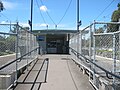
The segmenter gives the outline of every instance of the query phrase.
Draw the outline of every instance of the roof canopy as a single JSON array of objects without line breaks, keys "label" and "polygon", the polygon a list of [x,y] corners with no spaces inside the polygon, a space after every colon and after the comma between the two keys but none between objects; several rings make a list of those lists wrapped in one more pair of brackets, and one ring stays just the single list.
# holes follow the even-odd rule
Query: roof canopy
[{"label": "roof canopy", "polygon": [[36,34],[70,34],[77,33],[77,30],[67,30],[55,29],[46,29],[44,30],[33,30],[33,33]]}]

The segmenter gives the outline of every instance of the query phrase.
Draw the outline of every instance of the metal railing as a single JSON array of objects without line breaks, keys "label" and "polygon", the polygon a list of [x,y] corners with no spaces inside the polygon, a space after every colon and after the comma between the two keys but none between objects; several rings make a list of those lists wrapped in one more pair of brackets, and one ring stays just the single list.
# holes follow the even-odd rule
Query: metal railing
[{"label": "metal railing", "polygon": [[[71,55],[75,61],[76,62],[77,62],[92,73],[89,74],[90,79],[90,83],[91,81],[93,85],[94,85],[96,89],[99,89],[100,87],[100,78],[104,77],[103,79],[109,82],[110,88],[114,89],[112,90],[116,90],[119,88],[120,80],[120,44],[120,32],[119,30],[120,26],[120,22],[110,22],[106,23],[102,22],[95,22],[87,26],[87,27],[76,34],[75,35],[71,35],[70,40],[70,46],[71,50],[70,50]],[[111,83],[113,84],[110,84]]]},{"label": "metal railing", "polygon": [[6,77],[6,75],[9,75],[9,79],[11,80],[7,80],[10,82],[7,82],[9,84],[5,85],[4,82],[3,84],[4,81],[5,82],[3,78],[3,81],[3,82],[1,80],[0,86],[0,89],[6,89],[13,84],[16,83],[20,73],[19,69],[20,70],[21,70],[27,66],[34,60],[37,58],[38,52],[38,47],[39,49],[38,43],[36,39],[36,35],[35,37],[31,32],[30,33],[28,28],[25,28],[21,27],[18,23],[16,24],[0,24],[0,78],[2,78],[2,76]]}]

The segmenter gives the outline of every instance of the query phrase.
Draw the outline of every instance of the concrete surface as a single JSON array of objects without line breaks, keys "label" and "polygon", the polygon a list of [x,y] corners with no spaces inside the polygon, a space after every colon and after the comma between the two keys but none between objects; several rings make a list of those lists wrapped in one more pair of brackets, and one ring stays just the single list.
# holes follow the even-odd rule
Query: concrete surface
[{"label": "concrete surface", "polygon": [[0,66],[1,66],[13,60],[15,60],[16,56],[16,54],[12,54],[8,55],[0,56]]},{"label": "concrete surface", "polygon": [[[22,75],[21,76],[18,81],[22,83],[18,83],[17,88],[16,86],[15,90],[94,90],[94,89],[90,83],[89,82],[88,77],[87,75],[83,75],[82,72],[70,58],[70,56],[68,55],[46,55],[41,57],[40,56],[40,60],[38,60],[36,64],[27,77],[23,83],[23,81],[30,69],[31,69],[32,65],[30,66],[28,71],[24,71],[26,72]],[[47,68],[47,63],[44,64],[36,80],[36,82],[33,87],[33,83],[35,80],[36,74],[40,69],[42,63],[41,61],[45,58],[49,58],[48,71]],[[44,77],[46,77],[46,70],[47,72],[47,78]],[[45,78],[46,80],[46,82],[45,83]]]}]

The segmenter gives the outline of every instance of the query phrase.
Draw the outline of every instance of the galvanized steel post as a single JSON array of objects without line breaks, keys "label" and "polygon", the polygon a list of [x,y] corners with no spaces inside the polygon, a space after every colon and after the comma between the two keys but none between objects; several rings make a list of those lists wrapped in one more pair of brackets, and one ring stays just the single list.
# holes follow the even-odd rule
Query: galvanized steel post
[{"label": "galvanized steel post", "polygon": [[[95,42],[95,38],[94,34],[95,34],[96,27],[95,24],[96,25],[94,20],[94,26],[93,37],[93,62],[94,64],[95,63],[96,57],[96,49]],[[93,64],[93,82],[95,85],[95,65]]]},{"label": "galvanized steel post", "polygon": [[[28,53],[29,52],[28,47],[29,47],[28,42],[29,41],[28,38],[28,32],[26,30],[26,53]],[[27,72],[28,70],[28,61],[29,59],[27,59]],[[28,54],[27,57],[28,58]]]},{"label": "galvanized steel post", "polygon": [[[19,44],[18,46],[19,38],[19,26],[17,21],[16,28],[16,34],[17,32],[16,41],[16,58],[17,60],[18,56],[18,50]],[[16,72],[15,78],[15,82],[17,82],[18,76],[18,72],[17,74],[18,70],[18,61],[16,60]]]},{"label": "galvanized steel post", "polygon": [[80,29],[80,54],[82,54],[82,31]]},{"label": "galvanized steel post", "polygon": [[[91,59],[92,53],[92,24],[90,24],[90,29],[89,34],[90,34],[89,47],[89,58],[91,61],[92,57]],[[89,72],[89,79],[90,81],[91,74],[90,70]],[[91,62],[90,64],[90,68],[91,70]]]},{"label": "galvanized steel post", "polygon": [[[115,43],[116,39],[115,41],[116,37],[114,33],[113,36],[113,74],[116,74],[116,41]],[[111,90],[116,90],[115,87],[116,89],[115,84],[115,77],[113,77],[113,89]]]}]

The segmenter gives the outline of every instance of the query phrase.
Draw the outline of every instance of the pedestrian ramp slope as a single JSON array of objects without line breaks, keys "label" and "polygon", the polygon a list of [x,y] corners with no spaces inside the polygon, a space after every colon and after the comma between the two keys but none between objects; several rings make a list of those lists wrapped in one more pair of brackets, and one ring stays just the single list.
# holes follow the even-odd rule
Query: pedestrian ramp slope
[{"label": "pedestrian ramp slope", "polygon": [[83,75],[81,71],[80,70],[71,59],[69,55],[46,55],[41,57],[29,66],[27,70],[25,70],[23,74],[22,74],[18,80],[18,84],[17,85],[14,89],[15,90],[94,90],[94,89],[90,84],[87,75]]}]

